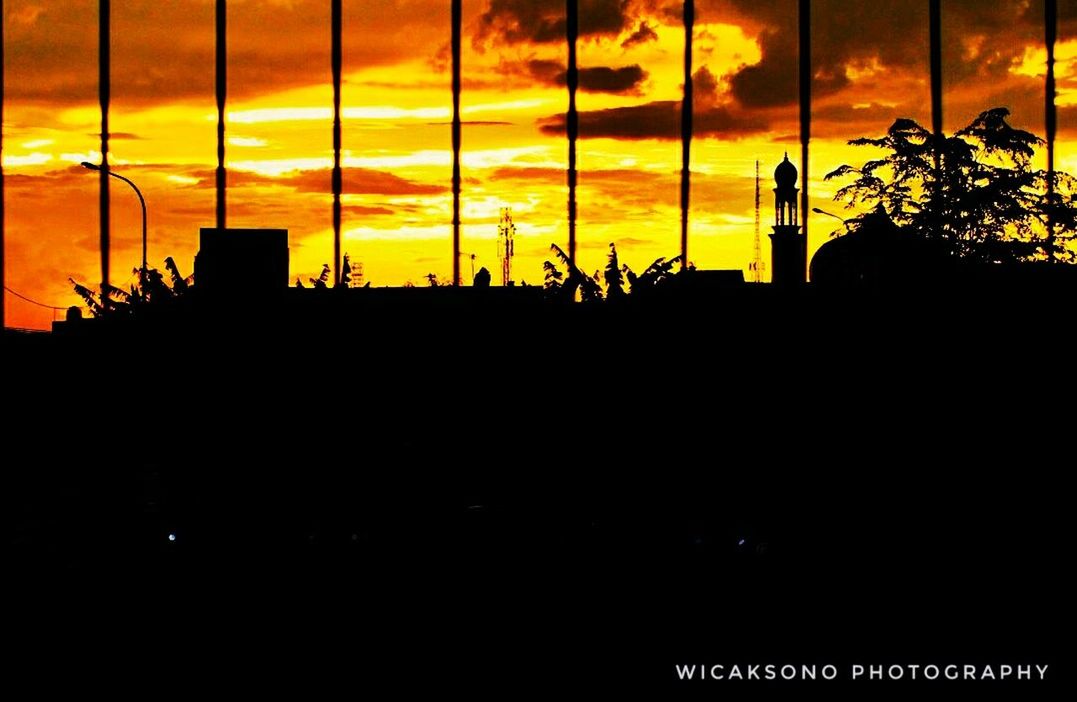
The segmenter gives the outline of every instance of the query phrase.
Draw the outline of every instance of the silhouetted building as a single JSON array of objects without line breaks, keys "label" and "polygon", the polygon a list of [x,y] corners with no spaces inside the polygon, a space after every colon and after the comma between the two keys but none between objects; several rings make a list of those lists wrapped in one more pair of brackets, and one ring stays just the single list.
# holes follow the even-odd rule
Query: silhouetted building
[{"label": "silhouetted building", "polygon": [[805,240],[800,228],[798,214],[798,196],[799,190],[796,186],[798,175],[797,168],[789,161],[787,153],[785,159],[775,169],[775,218],[774,233],[770,235],[772,243],[772,283],[782,286],[792,286],[805,282],[806,257]]},{"label": "silhouetted building", "polygon": [[258,293],[286,289],[289,283],[289,250],[287,229],[226,229],[223,233],[215,228],[201,228],[200,233],[200,249],[195,259],[195,283],[200,294],[226,292]]},{"label": "silhouetted building", "polygon": [[700,270],[688,269],[685,274],[674,278],[683,287],[701,293],[712,293],[742,288],[746,284],[743,271],[738,269]]},{"label": "silhouetted building", "polygon": [[909,282],[922,282],[938,279],[941,275],[951,272],[952,259],[947,255],[945,247],[937,242],[930,241],[899,228],[881,205],[864,217],[847,233],[826,243],[818,249],[811,262],[810,277],[813,284],[829,287],[872,286],[892,286]]}]

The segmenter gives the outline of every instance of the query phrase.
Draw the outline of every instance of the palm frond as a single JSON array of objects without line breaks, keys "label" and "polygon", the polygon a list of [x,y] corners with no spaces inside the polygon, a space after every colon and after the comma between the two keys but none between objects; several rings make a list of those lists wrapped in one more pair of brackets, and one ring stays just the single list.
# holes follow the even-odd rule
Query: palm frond
[{"label": "palm frond", "polygon": [[103,311],[102,307],[93,291],[86,287],[78,283],[72,278],[68,277],[72,285],[75,293],[81,297],[94,316],[99,316]]}]

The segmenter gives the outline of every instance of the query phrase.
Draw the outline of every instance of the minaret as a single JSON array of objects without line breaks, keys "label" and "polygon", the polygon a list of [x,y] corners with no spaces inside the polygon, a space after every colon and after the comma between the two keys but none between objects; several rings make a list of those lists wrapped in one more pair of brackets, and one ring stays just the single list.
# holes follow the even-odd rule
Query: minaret
[{"label": "minaret", "polygon": [[789,161],[787,153],[785,159],[775,169],[775,218],[774,233],[770,235],[772,242],[772,283],[784,287],[792,287],[805,282],[806,256],[804,237],[799,226],[798,207],[797,168]]}]

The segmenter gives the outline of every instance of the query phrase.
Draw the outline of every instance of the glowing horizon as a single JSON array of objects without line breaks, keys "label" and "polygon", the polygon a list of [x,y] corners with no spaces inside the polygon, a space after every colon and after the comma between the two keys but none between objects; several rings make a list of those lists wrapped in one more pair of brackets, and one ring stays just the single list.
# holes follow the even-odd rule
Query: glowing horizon
[{"label": "glowing horizon", "polygon": [[[345,30],[343,247],[375,286],[418,282],[429,272],[451,279],[450,92],[443,51],[448,31],[448,2],[396,0],[349,8]],[[59,31],[93,17],[93,3],[73,2],[33,12],[30,0],[8,2],[4,146],[7,210],[7,285],[21,293],[59,307],[80,302],[66,283],[69,276],[93,286],[97,277],[96,179],[76,164],[100,161],[95,73],[69,61],[73,52],[93,64],[96,49]],[[272,226],[290,229],[293,279],[313,277],[333,257],[328,170],[332,162],[327,9],[301,0],[283,5],[230,7],[230,95],[228,112],[229,226]],[[516,279],[537,285],[549,246],[566,240],[565,145],[553,122],[567,100],[557,75],[564,47],[525,23],[546,21],[547,15],[511,14],[518,3],[465,2],[462,251],[478,253],[478,265],[498,269],[493,243],[500,207],[512,208],[517,224]],[[601,134],[579,141],[579,261],[587,272],[603,267],[609,242],[616,242],[621,260],[636,269],[679,251],[678,193],[679,141],[660,130],[661,105],[681,99],[681,20],[643,2],[628,2],[619,26],[611,19],[580,41],[580,67],[596,70],[579,96],[580,112],[592,114]],[[141,0],[114,9],[111,166],[140,183],[149,204],[151,266],[172,255],[185,273],[191,272],[198,228],[212,222],[215,114],[210,86],[170,87],[170,76],[185,76],[196,57],[212,72],[212,3],[198,3],[189,15]],[[690,255],[698,267],[748,269],[753,249],[755,160],[762,162],[764,260],[769,264],[770,175],[785,151],[796,152],[796,109],[779,70],[769,84],[747,80],[785,59],[777,41],[796,21],[772,9],[702,1],[696,26],[697,134],[694,144]],[[835,211],[834,186],[821,177],[842,162],[862,163],[868,152],[844,145],[848,138],[882,133],[897,116],[927,122],[926,26],[922,37],[903,37],[902,49],[852,51],[818,62],[820,84],[813,110],[811,205]],[[1042,69],[1033,27],[1005,29],[1012,62],[976,72],[967,61],[995,46],[977,21],[993,9],[959,3],[946,19],[962,54],[948,57],[947,130],[965,124],[996,97],[1014,111],[1013,124],[1042,135]],[[1059,168],[1076,170],[1077,42],[1064,28],[1058,47]],[[130,192],[111,191],[113,283],[119,284],[140,258],[139,209]],[[11,326],[46,328],[53,316],[7,295],[6,321]],[[825,242],[835,223],[812,218],[811,248]],[[276,12],[288,16],[287,28],[266,25]],[[611,3],[595,2],[596,10],[613,12]],[[160,74],[143,78],[145,64]],[[816,33],[830,35],[824,19]]]}]

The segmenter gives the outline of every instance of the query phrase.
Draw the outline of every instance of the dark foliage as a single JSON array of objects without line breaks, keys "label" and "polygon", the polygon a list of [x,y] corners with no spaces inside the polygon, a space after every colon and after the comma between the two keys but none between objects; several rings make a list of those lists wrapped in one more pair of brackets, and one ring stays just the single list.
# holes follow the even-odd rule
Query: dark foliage
[{"label": "dark foliage", "polygon": [[1012,128],[1007,121],[1009,110],[996,107],[979,115],[973,122],[938,144],[942,169],[935,168],[936,143],[932,132],[910,119],[897,119],[884,137],[852,139],[849,144],[880,148],[887,153],[858,167],[843,165],[826,175],[827,180],[852,176],[855,180],[839,189],[834,199],[846,202],[847,209],[862,206],[868,211],[853,219],[859,221],[880,204],[894,221],[912,234],[944,243],[951,254],[980,262],[1012,262],[1048,259],[1074,261],[1072,243],[1077,233],[1077,179],[1063,172],[1054,173],[1054,198],[1048,196],[1048,172],[1031,168],[1035,149],[1044,142],[1032,133]]}]

